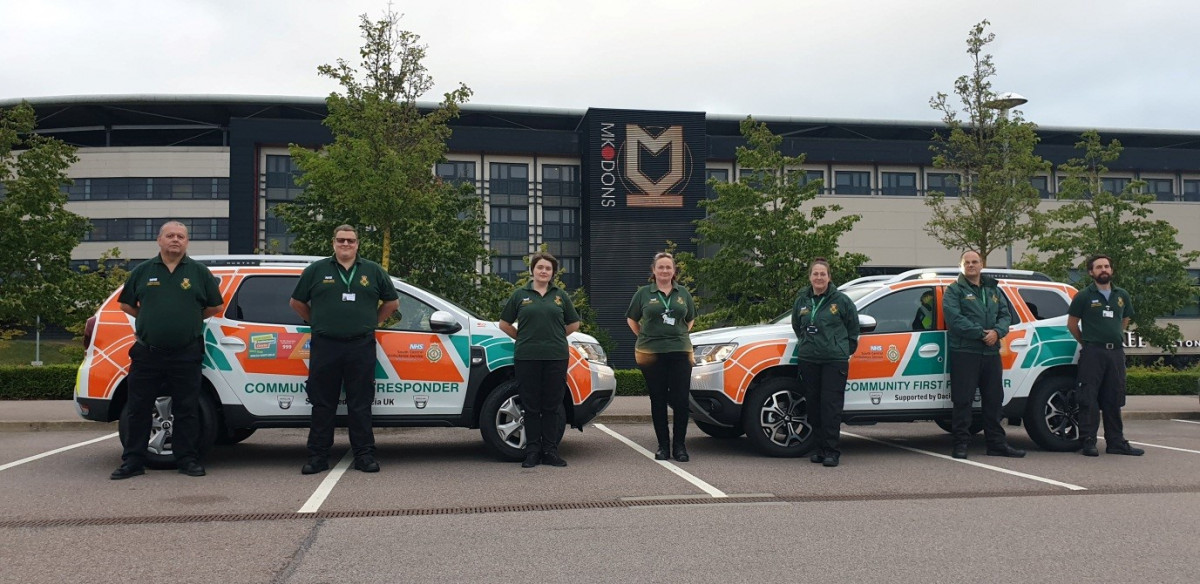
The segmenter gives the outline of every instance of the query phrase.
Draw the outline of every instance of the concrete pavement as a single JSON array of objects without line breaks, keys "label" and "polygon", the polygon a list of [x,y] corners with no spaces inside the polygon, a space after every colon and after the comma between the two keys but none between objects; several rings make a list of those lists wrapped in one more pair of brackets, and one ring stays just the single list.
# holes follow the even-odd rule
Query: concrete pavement
[{"label": "concrete pavement", "polygon": [[[0,431],[75,430],[94,431],[110,427],[115,431],[117,423],[103,424],[82,419],[77,413],[73,400],[30,400],[26,401],[0,401]],[[1122,417],[1127,420],[1142,420],[1181,419],[1200,420],[1200,402],[1195,395],[1185,396],[1128,396]],[[650,423],[650,409],[649,398],[645,396],[620,396],[594,421],[607,424]]]}]

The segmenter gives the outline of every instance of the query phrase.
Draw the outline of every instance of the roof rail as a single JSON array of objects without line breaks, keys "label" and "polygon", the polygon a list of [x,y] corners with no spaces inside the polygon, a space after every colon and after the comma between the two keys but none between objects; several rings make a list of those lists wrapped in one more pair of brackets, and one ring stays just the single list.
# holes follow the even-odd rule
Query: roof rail
[{"label": "roof rail", "polygon": [[[932,267],[930,268],[920,268],[906,271],[892,277],[888,282],[893,282],[940,277],[956,277],[961,274],[961,269],[957,267]],[[1019,279],[1039,281],[1054,281],[1051,277],[1043,273],[1035,271],[1000,268],[983,268],[983,273],[998,279]]]},{"label": "roof rail", "polygon": [[281,265],[306,265],[328,257],[329,256],[283,255],[253,254],[231,254],[227,255],[206,255],[190,256],[196,261],[207,266],[258,266]]}]

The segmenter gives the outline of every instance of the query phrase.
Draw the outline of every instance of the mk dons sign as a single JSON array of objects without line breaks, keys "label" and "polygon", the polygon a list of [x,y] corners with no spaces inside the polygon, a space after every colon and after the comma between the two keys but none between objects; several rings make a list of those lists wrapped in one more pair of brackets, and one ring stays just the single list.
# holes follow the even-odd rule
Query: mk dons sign
[{"label": "mk dons sign", "polygon": [[620,209],[636,209],[657,210],[695,208],[697,201],[704,196],[704,127],[702,114],[689,114],[608,110],[589,111],[589,134],[585,139],[585,176],[590,188],[590,208],[601,216]]}]

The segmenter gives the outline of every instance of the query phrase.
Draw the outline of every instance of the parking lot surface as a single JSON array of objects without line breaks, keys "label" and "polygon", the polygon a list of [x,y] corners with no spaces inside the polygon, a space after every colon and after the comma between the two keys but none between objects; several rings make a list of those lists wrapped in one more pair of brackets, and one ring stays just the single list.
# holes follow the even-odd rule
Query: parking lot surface
[{"label": "parking lot surface", "polygon": [[[691,428],[689,463],[657,462],[647,455],[655,442],[649,424],[610,421],[568,433],[560,450],[571,466],[527,469],[491,457],[474,431],[436,428],[381,430],[377,435],[380,474],[335,470],[303,477],[305,429],[261,430],[241,444],[217,447],[207,458],[208,477],[192,478],[168,470],[120,481],[107,480],[119,461],[120,445],[110,429],[0,432],[0,538],[4,543],[2,582],[135,581],[327,582],[332,581],[511,581],[519,579],[598,581],[736,581],[758,578],[835,581],[1010,581],[1014,578],[1194,583],[1200,560],[1200,424],[1188,419],[1128,420],[1126,436],[1148,452],[1144,457],[1038,452],[1021,428],[1008,428],[1013,445],[1031,450],[1025,459],[987,457],[979,436],[966,462],[949,458],[950,437],[931,422],[844,428],[842,465],[831,469],[800,459],[770,459],[756,454],[745,439],[713,439]],[[342,460],[348,440],[340,429],[331,462]]]}]

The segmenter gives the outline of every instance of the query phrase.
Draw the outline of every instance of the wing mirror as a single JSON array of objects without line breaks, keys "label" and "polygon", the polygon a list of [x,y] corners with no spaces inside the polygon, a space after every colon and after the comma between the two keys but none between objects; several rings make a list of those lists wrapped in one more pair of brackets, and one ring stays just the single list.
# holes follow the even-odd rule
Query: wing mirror
[{"label": "wing mirror", "polygon": [[430,327],[433,332],[440,334],[452,334],[459,331],[462,327],[450,312],[444,311],[435,311],[429,318]]},{"label": "wing mirror", "polygon": [[877,326],[877,321],[873,316],[860,314],[858,316],[860,332],[865,333],[873,332]]}]

